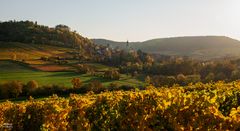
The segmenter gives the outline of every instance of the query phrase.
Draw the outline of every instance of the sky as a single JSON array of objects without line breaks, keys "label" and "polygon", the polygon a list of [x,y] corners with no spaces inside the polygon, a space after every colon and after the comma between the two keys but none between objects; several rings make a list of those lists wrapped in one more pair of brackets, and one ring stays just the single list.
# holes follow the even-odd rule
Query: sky
[{"label": "sky", "polygon": [[52,27],[59,24],[65,24],[85,37],[94,38],[103,38],[118,41],[144,41],[149,39],[170,37],[187,36],[204,36],[208,35],[221,36],[228,36],[240,40],[240,0],[1,0],[0,5],[0,21],[17,20],[25,20],[36,21],[40,24]]}]

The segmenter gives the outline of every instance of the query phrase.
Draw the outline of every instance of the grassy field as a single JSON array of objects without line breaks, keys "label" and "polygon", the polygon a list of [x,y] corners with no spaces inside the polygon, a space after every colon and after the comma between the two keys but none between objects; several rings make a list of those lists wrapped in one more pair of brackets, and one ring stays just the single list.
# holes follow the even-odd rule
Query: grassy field
[{"label": "grassy field", "polygon": [[52,46],[40,44],[30,44],[14,42],[0,42],[0,50],[1,48],[0,55],[0,59],[3,60],[8,59],[12,59],[15,54],[17,60],[21,60],[23,59],[27,60],[32,59],[38,59],[43,56],[47,57],[56,56],[65,56],[65,57],[69,55],[67,52],[72,51],[74,50],[70,48],[61,47],[57,46]]},{"label": "grassy field", "polygon": [[[0,84],[8,81],[17,80],[21,81],[25,83],[31,80],[36,80],[40,86],[45,85],[50,85],[54,84],[67,86],[71,88],[71,79],[75,77],[79,77],[84,83],[88,83],[93,80],[97,80],[101,81],[105,85],[109,85],[112,81],[120,84],[138,86],[143,84],[143,82],[137,79],[130,76],[125,75],[121,75],[120,80],[114,81],[105,79],[101,77],[93,76],[86,74],[79,74],[74,72],[71,65],[77,62],[76,60],[70,61],[69,65],[59,65],[49,62],[39,60],[40,57],[44,56],[48,57],[61,56],[67,57],[70,55],[66,52],[72,52],[74,49],[55,46],[42,45],[34,44],[30,44],[14,42],[0,42]],[[109,69],[111,67],[96,63],[86,63],[95,68],[97,72],[102,72]],[[16,60],[20,60],[24,59],[29,65],[20,63],[20,62],[11,61],[13,58],[15,54]]]},{"label": "grassy field", "polygon": [[[88,83],[93,80],[97,80],[101,81],[104,85],[108,86],[111,82],[115,82],[118,83],[122,85],[124,84],[129,85],[138,86],[143,84],[143,82],[141,81],[126,75],[121,75],[121,76],[120,80],[115,81],[111,80],[108,80],[101,77],[93,76],[86,74],[80,74],[73,72],[46,72],[38,71],[23,65],[16,63],[12,61],[8,61],[4,60],[6,61],[0,61],[0,83],[2,83],[13,80],[17,80],[21,81],[25,83],[31,80],[36,80],[39,84],[40,85],[53,85],[51,84],[64,85],[70,87],[71,87],[71,79],[75,77],[79,77],[84,83]],[[99,70],[108,68],[106,66],[97,64],[99,65],[95,65],[99,68]]]}]

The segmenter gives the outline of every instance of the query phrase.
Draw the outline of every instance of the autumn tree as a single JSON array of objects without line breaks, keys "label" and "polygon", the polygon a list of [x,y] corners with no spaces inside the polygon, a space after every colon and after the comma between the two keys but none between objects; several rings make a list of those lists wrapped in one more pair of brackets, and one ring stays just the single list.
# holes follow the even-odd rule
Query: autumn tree
[{"label": "autumn tree", "polygon": [[33,90],[37,88],[38,88],[38,83],[36,82],[38,81],[32,80],[27,83],[27,87],[31,90]]},{"label": "autumn tree", "polygon": [[24,89],[24,93],[25,91],[26,95],[30,95],[31,93],[32,92],[36,89],[38,88],[38,84],[37,81],[33,80],[32,80],[28,82]]},{"label": "autumn tree", "polygon": [[100,93],[100,92],[105,90],[105,88],[100,81],[96,80],[95,80],[91,82],[86,86],[88,91],[93,91],[95,93]]},{"label": "autumn tree", "polygon": [[77,68],[77,72],[80,73],[87,74],[85,73],[94,74],[95,70],[94,68],[88,65],[84,64],[77,64],[79,65],[75,68]]},{"label": "autumn tree", "polygon": [[150,55],[146,55],[145,60],[146,65],[151,66],[153,64],[154,60]]},{"label": "autumn tree", "polygon": [[23,85],[21,82],[17,81],[12,81],[10,82],[5,85],[7,88],[6,88],[8,92],[8,96],[11,97],[16,98],[22,93]]},{"label": "autumn tree", "polygon": [[73,88],[80,88],[82,86],[82,82],[80,78],[73,78],[71,81],[71,82],[73,86]]},{"label": "autumn tree", "polygon": [[120,73],[116,70],[107,70],[109,71],[105,71],[104,75],[104,79],[105,78],[111,79],[118,80],[120,79]]}]

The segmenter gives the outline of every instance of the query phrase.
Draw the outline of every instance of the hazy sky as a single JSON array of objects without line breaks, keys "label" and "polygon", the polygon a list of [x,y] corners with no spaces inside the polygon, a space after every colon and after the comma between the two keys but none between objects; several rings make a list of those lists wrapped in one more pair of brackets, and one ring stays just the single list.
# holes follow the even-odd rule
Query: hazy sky
[{"label": "hazy sky", "polygon": [[38,21],[39,24],[47,25],[52,27],[58,24],[64,24],[69,26],[84,36],[92,38],[103,38],[121,41],[141,41],[154,38],[179,36],[214,35],[223,35],[232,37],[240,40],[240,0],[1,0],[0,5],[0,21],[13,20],[25,20]]}]

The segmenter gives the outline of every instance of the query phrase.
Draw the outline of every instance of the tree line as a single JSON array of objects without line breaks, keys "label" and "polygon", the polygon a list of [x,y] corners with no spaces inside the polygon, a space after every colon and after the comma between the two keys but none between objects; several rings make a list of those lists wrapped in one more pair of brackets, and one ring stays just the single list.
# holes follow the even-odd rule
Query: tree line
[{"label": "tree line", "polygon": [[79,78],[72,78],[71,83],[72,83],[72,87],[68,87],[61,85],[54,85],[56,84],[50,85],[44,85],[40,86],[37,81],[33,80],[30,81],[26,83],[24,83],[20,81],[15,80],[0,84],[0,99],[24,98],[33,97],[37,98],[39,97],[43,97],[50,96],[54,94],[61,95],[59,96],[64,96],[68,95],[72,93],[83,94],[90,92],[98,94],[99,93],[107,91],[111,91],[124,90],[124,91],[131,90],[135,90],[135,87],[130,85],[121,85],[117,83],[111,82],[108,86],[104,86],[100,81],[96,80],[94,80],[88,83],[83,83],[81,79]]}]

